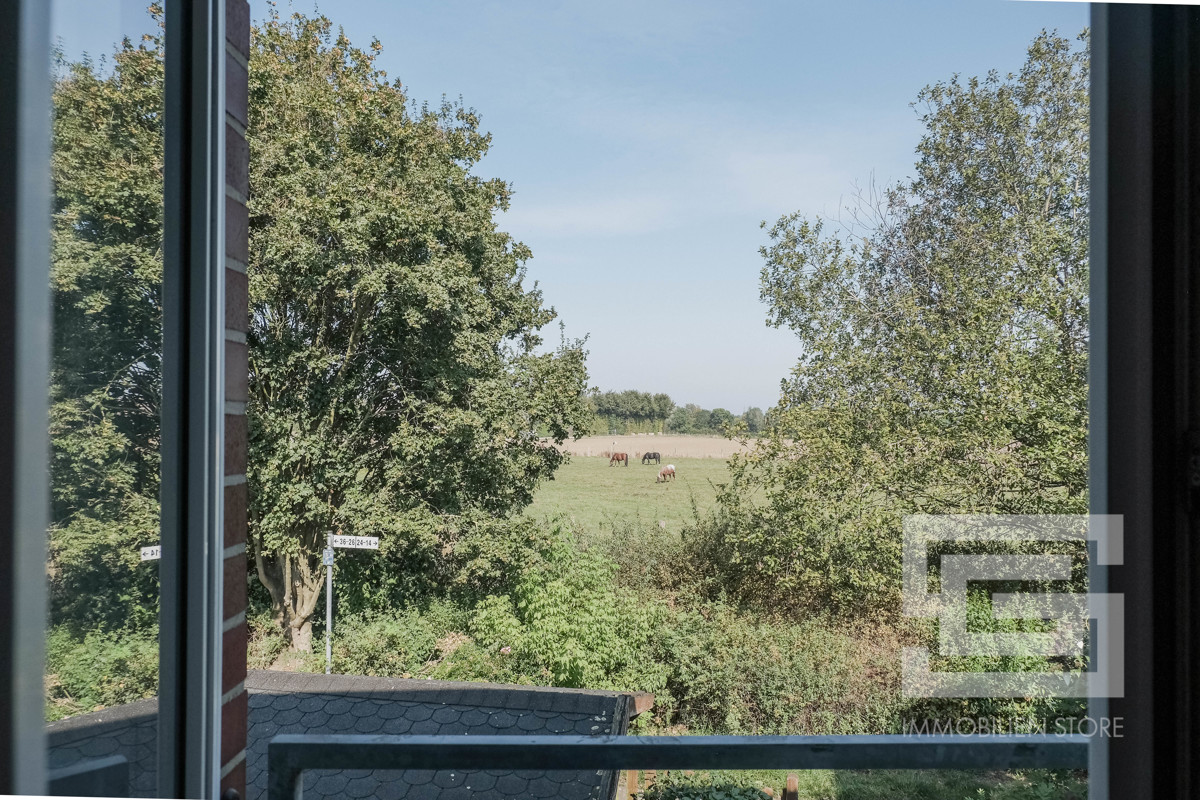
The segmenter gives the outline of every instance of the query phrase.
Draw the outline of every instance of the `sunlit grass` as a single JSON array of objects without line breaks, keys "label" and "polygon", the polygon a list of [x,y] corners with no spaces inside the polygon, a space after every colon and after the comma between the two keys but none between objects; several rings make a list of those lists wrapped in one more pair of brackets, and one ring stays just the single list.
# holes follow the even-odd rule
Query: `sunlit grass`
[{"label": "sunlit grass", "polygon": [[638,520],[647,525],[663,523],[667,531],[677,531],[693,517],[693,502],[701,514],[714,506],[718,484],[729,480],[725,460],[712,458],[675,458],[670,461],[676,468],[676,480],[663,483],[655,483],[660,467],[631,459],[629,466],[610,466],[607,458],[574,456],[556,474],[554,479],[541,486],[526,513],[535,517],[562,515],[583,530],[594,533],[611,528],[614,522]]}]

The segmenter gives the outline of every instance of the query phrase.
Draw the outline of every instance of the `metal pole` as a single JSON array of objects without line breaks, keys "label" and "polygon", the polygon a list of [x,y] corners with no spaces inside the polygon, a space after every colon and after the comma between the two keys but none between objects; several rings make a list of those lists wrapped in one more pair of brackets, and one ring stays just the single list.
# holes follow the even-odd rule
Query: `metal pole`
[{"label": "metal pole", "polygon": [[[326,674],[331,674],[331,644],[332,622],[332,590],[333,592],[332,558],[326,568],[327,577],[326,594]],[[332,532],[327,532],[327,549],[332,552],[332,545],[331,540]]]}]

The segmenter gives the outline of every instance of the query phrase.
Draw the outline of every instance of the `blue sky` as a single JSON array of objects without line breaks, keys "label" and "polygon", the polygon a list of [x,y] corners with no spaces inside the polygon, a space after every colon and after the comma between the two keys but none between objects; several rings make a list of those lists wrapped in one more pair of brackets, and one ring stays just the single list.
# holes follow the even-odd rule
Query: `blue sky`
[{"label": "blue sky", "polygon": [[[1074,37],[1087,23],[1087,4],[988,0],[792,2],[729,2],[725,0],[617,0],[613,2],[328,0],[317,6],[361,46],[376,38],[384,45],[379,64],[406,85],[412,98],[437,103],[444,94],[478,110],[494,146],[477,171],[512,182],[516,194],[500,225],[533,248],[528,277],[537,281],[573,336],[589,335],[591,381],[603,389],[665,391],[675,400],[740,411],[776,402],[779,383],[799,354],[791,333],[768,329],[758,294],[760,223],[794,211],[835,216],[858,185],[896,182],[910,174],[921,129],[910,104],[922,86],[952,76],[1019,69],[1028,43],[1044,27]],[[123,31],[142,31],[146,0],[56,0],[55,26],[70,52],[100,47]],[[250,0],[254,20],[266,17],[266,0]],[[311,14],[314,0],[294,0],[292,8]]]}]

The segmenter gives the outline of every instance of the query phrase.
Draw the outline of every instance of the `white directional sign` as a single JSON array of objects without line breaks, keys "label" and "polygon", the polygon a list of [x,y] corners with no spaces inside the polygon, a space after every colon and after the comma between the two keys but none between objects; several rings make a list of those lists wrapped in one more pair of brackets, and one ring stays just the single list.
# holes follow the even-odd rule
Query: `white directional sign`
[{"label": "white directional sign", "polygon": [[141,547],[140,552],[142,561],[161,559],[161,548],[160,544],[155,546]]},{"label": "white directional sign", "polygon": [[335,535],[331,537],[331,543],[333,547],[372,549],[378,549],[379,545],[379,537],[362,536]]}]

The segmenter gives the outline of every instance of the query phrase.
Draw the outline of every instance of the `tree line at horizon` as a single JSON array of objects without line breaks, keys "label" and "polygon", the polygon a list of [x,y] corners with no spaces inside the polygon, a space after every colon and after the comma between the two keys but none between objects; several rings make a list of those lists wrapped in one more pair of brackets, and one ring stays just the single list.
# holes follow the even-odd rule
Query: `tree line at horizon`
[{"label": "tree line at horizon", "polygon": [[599,435],[638,433],[665,433],[707,435],[723,435],[727,434],[757,436],[763,432],[767,424],[767,415],[759,408],[753,406],[738,416],[723,408],[705,409],[696,404],[677,406],[668,394],[643,392],[635,390],[604,391],[594,388],[587,395],[586,400],[596,419],[588,432]]}]

